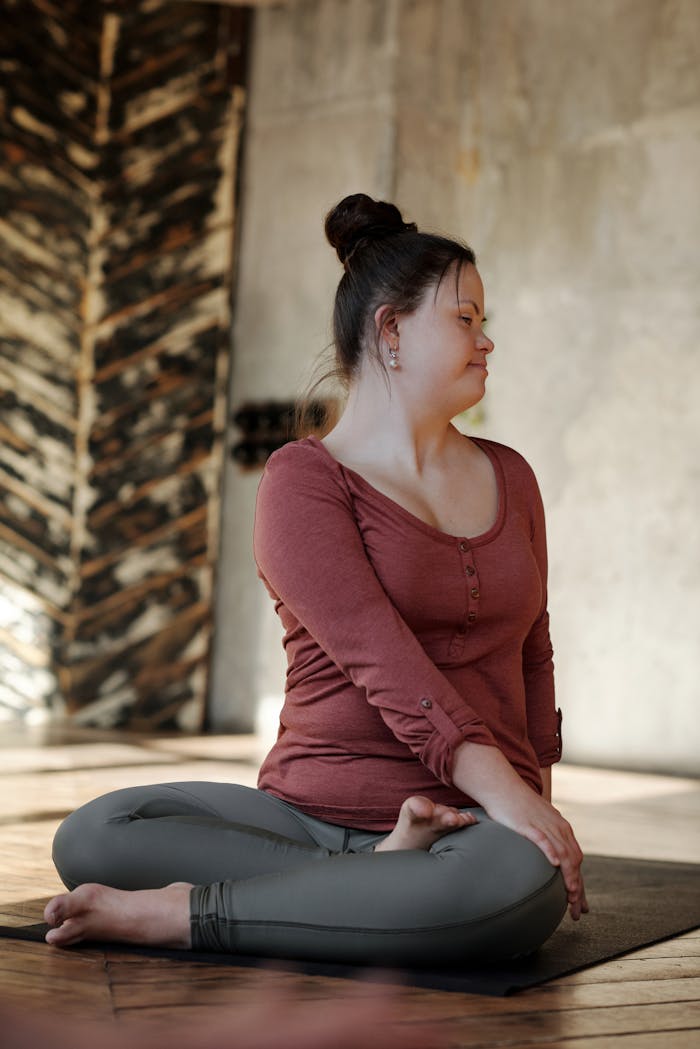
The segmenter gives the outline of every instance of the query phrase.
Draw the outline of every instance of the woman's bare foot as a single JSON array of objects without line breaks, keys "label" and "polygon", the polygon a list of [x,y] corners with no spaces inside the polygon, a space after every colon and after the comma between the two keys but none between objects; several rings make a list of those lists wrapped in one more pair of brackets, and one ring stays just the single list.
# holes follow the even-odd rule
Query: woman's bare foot
[{"label": "woman's bare foot", "polygon": [[45,907],[44,918],[51,927],[45,940],[52,945],[65,947],[85,939],[102,940],[188,949],[191,945],[189,914],[189,896],[192,885],[177,881],[159,890],[124,891],[97,884],[87,883],[79,886],[71,892],[54,897]]},{"label": "woman's bare foot", "polygon": [[456,830],[476,824],[478,820],[473,814],[460,812],[455,808],[435,803],[423,796],[411,796],[402,804],[396,825],[389,835],[376,846],[374,851],[393,851],[411,849],[428,850],[439,838]]}]

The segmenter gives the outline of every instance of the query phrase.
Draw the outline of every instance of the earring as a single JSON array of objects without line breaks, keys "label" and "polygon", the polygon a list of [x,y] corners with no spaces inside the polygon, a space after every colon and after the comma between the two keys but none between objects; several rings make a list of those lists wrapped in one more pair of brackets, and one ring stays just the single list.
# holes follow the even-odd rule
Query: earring
[{"label": "earring", "polygon": [[399,368],[398,353],[398,344],[392,347],[389,347],[389,366],[394,369]]}]

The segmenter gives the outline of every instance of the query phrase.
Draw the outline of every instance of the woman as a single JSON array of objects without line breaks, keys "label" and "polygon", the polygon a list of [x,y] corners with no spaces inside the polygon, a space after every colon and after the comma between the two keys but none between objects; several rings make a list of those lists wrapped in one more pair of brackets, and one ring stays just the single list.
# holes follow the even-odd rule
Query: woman
[{"label": "woman", "polygon": [[483,397],[492,342],[484,332],[484,291],[472,250],[457,241],[418,232],[393,206],[359,194],[343,199],[326,219],[326,233],[345,268],[336,297],[334,324],[338,369],[348,386],[348,400],[340,421],[322,441],[312,437],[290,443],[271,456],[259,488],[255,532],[256,562],[284,627],[289,669],[279,735],[260,772],[259,790],[218,783],[184,783],[117,791],[78,810],[59,827],[54,846],[55,864],[70,891],[46,907],[49,943],[63,946],[87,937],[202,949],[377,964],[446,965],[533,952],[557,927],[568,905],[574,921],[587,909],[581,871],[582,855],[571,828],[551,804],[551,765],[561,756],[546,602],[546,553],[543,512],[535,478],[522,457],[504,446],[463,436],[450,421]]}]

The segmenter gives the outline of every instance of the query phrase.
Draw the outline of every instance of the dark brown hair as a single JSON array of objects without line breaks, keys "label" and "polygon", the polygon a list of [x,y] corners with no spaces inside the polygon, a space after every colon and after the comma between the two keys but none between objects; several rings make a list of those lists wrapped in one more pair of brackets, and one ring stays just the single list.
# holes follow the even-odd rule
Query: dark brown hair
[{"label": "dark brown hair", "polygon": [[325,218],[325,234],[345,268],[336,293],[333,323],[337,361],[341,374],[346,380],[351,379],[365,349],[376,345],[374,316],[379,306],[386,304],[399,314],[408,313],[417,308],[428,287],[436,284],[436,290],[452,263],[458,263],[459,270],[466,262],[475,262],[474,252],[464,243],[431,233],[419,233],[415,222],[405,222],[397,206],[359,192],[343,199]]},{"label": "dark brown hair", "polygon": [[345,269],[337,289],[333,315],[335,365],[314,382],[299,408],[299,420],[312,393],[327,379],[334,378],[347,386],[355,374],[365,353],[372,352],[380,365],[384,367],[379,351],[379,341],[374,324],[374,314],[379,306],[386,304],[398,313],[407,313],[417,308],[428,288],[435,285],[436,293],[447,271],[456,263],[456,287],[463,264],[476,263],[475,253],[465,243],[436,234],[419,232],[415,223],[406,223],[395,205],[358,193],[344,198],[326,216],[324,229],[327,238]]}]

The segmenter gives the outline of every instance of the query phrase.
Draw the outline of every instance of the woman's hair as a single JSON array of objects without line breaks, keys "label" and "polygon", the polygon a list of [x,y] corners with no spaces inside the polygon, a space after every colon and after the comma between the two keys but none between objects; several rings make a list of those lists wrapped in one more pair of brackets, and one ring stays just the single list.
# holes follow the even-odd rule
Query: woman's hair
[{"label": "woman's hair", "polygon": [[474,251],[462,242],[436,234],[419,232],[415,223],[405,223],[397,206],[390,203],[374,200],[366,194],[358,193],[344,198],[325,217],[325,234],[345,269],[337,289],[333,315],[335,366],[314,382],[299,409],[298,422],[312,393],[327,379],[334,378],[347,387],[357,371],[365,353],[371,353],[383,369],[374,317],[378,306],[387,305],[398,313],[410,312],[418,307],[427,289],[434,286],[436,291],[448,270],[455,264],[456,289],[462,265],[476,262]]},{"label": "woman's hair", "polygon": [[398,313],[410,312],[418,307],[427,289],[434,286],[436,290],[449,268],[456,262],[458,272],[462,265],[475,262],[474,252],[465,244],[436,234],[419,232],[415,223],[406,223],[394,204],[374,200],[365,194],[354,194],[343,199],[325,218],[325,234],[346,269],[336,292],[333,322],[337,364],[343,378],[351,379],[365,350],[378,349],[374,318],[375,310],[384,303]]}]

